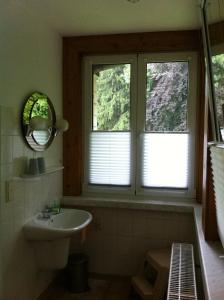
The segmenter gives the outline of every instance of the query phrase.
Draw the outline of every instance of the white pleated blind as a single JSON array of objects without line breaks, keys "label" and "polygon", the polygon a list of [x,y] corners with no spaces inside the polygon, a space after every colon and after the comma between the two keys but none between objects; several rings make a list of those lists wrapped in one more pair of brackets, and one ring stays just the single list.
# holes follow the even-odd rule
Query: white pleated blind
[{"label": "white pleated blind", "polygon": [[33,131],[33,137],[38,145],[45,145],[49,139],[50,138],[50,134],[49,131],[45,130],[47,131],[35,131],[37,130]]},{"label": "white pleated blind", "polygon": [[142,147],[143,151],[142,162],[142,186],[147,187],[155,187],[178,188],[187,188],[188,184],[188,152],[189,148],[188,145],[189,133],[146,133],[142,135]]},{"label": "white pleated blind", "polygon": [[115,185],[126,186],[130,185],[130,162],[131,140],[131,136],[129,132],[90,132],[90,151],[89,174],[89,184],[111,185]]},{"label": "white pleated blind", "polygon": [[224,248],[224,183],[224,148],[222,147],[218,147],[212,146],[211,149],[212,166],[213,172],[213,177],[215,196],[216,205],[217,225],[220,239],[222,243],[222,244]]}]

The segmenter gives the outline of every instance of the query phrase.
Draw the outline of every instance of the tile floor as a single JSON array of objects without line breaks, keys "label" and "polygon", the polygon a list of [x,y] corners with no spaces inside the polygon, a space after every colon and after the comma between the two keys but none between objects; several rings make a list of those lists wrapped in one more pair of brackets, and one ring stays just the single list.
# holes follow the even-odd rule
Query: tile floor
[{"label": "tile floor", "polygon": [[[71,293],[66,286],[64,276],[60,277],[44,291],[38,300],[141,300],[139,296],[135,293],[131,287],[131,280],[128,278],[118,278],[108,279],[102,278],[89,278],[89,284],[90,290],[86,292],[82,293]],[[199,267],[196,267],[197,287],[199,300],[204,300],[203,286],[202,284],[201,271]]]},{"label": "tile floor", "polygon": [[131,289],[130,279],[112,279],[108,280],[102,279],[90,279],[89,282],[90,289],[88,292],[75,294],[76,293],[70,293],[62,284],[56,283],[52,284],[37,300],[138,300],[139,298]]}]

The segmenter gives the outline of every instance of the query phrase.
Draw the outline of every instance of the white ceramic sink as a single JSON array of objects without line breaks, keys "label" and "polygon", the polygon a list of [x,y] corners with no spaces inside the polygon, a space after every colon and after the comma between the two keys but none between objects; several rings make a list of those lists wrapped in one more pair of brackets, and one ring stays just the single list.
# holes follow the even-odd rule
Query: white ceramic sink
[{"label": "white ceramic sink", "polygon": [[92,215],[88,212],[83,210],[73,209],[62,209],[60,213],[55,215],[51,215],[49,219],[43,219],[42,214],[38,214],[32,217],[23,227],[26,239],[30,241],[33,247],[35,255],[38,268],[42,270],[50,270],[61,269],[65,267],[67,263],[69,253],[69,249],[70,241],[73,235],[80,232],[82,230],[90,223],[92,219]]},{"label": "white ceramic sink", "polygon": [[44,219],[41,214],[38,214],[33,217],[24,225],[24,229],[25,235],[28,240],[43,240],[47,241],[52,240],[69,237],[83,229],[90,223],[92,219],[92,215],[88,212],[83,210],[73,209],[62,209],[59,214],[51,215],[49,219]]}]

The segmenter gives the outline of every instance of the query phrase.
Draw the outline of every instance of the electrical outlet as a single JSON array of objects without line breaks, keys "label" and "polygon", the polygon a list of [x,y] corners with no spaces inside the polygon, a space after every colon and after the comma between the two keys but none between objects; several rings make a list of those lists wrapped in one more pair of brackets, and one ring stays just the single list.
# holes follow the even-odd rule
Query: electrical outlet
[{"label": "electrical outlet", "polygon": [[6,180],[5,187],[5,201],[8,202],[12,201],[13,199],[14,193],[13,182],[12,180],[8,180],[7,182]]}]

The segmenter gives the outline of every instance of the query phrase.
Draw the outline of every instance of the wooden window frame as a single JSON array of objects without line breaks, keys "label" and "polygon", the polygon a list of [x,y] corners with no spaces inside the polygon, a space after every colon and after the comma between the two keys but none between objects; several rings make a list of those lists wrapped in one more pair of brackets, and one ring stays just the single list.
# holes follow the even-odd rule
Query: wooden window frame
[{"label": "wooden window frame", "polygon": [[204,169],[203,165],[204,134],[204,114],[205,110],[204,103],[204,59],[202,59],[203,48],[200,30],[188,30],[184,31],[173,31],[109,35],[74,37],[63,37],[63,109],[65,118],[69,120],[70,126],[69,130],[63,135],[63,161],[64,165],[63,190],[65,196],[74,196],[81,195],[82,191],[83,173],[83,147],[84,139],[83,135],[82,108],[83,104],[82,71],[82,57],[85,55],[105,55],[138,53],[187,52],[198,52],[198,74],[199,90],[197,96],[196,121],[196,154],[195,175],[196,197],[197,201],[201,202],[203,191],[203,186],[202,182]]},{"label": "wooden window frame", "polygon": [[[205,95],[204,116],[204,147],[203,162],[202,179],[202,204],[203,210],[202,219],[204,235],[206,240],[214,240],[214,241],[219,239],[218,234],[217,227],[215,198],[213,184],[212,168],[210,154],[209,150],[207,146],[207,142],[212,140],[212,136],[211,123],[209,115],[208,92],[208,88],[206,84],[204,86]],[[211,46],[217,47],[219,45],[224,43],[224,21],[220,22],[209,25],[209,33]]]},{"label": "wooden window frame", "polygon": [[[83,194],[94,196],[105,194],[106,195],[115,195],[119,197],[130,196],[138,198],[140,196],[148,199],[163,198],[172,197],[181,201],[183,200],[195,198],[195,171],[194,167],[195,161],[195,117],[196,113],[197,75],[197,56],[195,52],[172,52],[167,53],[150,53],[126,55],[86,56],[83,59],[84,73],[84,119],[84,141],[85,145],[84,154],[84,171]],[[146,64],[152,62],[178,62],[183,61],[188,62],[188,69],[190,81],[188,86],[187,107],[189,144],[188,179],[188,184],[187,188],[172,187],[168,188],[151,187],[147,188],[142,186],[141,177],[142,168],[140,155],[143,149],[140,136],[145,132],[144,128],[145,124],[145,106],[146,76]],[[90,100],[92,96],[92,66],[100,64],[121,64],[126,63],[131,64],[131,81],[130,79],[131,95],[130,103],[131,109],[130,118],[132,126],[130,126],[130,132],[132,136],[131,149],[131,159],[133,170],[131,178],[130,186],[119,186],[115,185],[107,186],[99,184],[95,185],[89,184],[89,140],[92,129],[92,104]],[[138,116],[135,115],[138,110]]]}]

